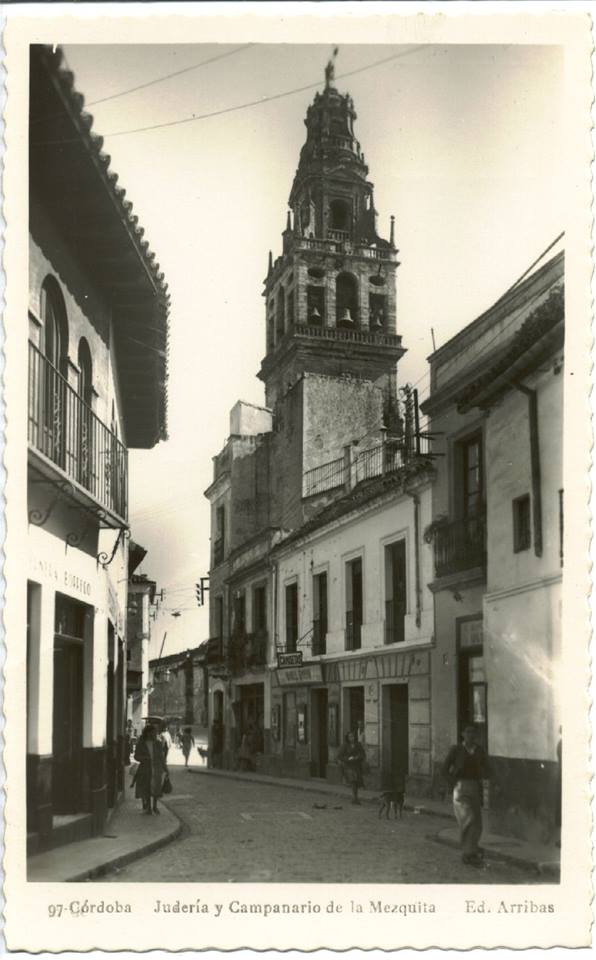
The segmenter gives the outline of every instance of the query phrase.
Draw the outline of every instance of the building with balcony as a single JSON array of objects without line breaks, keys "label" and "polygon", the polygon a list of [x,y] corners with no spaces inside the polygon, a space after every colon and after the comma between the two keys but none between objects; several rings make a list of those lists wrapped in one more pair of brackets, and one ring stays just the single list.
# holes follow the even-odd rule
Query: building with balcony
[{"label": "building with balcony", "polygon": [[[294,776],[338,776],[334,761],[338,738],[350,728],[367,741],[377,778],[381,757],[399,756],[404,772],[429,778],[430,751],[428,653],[433,631],[425,563],[431,552],[421,541],[421,530],[430,520],[430,458],[417,425],[417,407],[412,391],[397,392],[397,363],[404,352],[396,321],[395,276],[398,265],[392,217],[387,240],[378,231],[373,184],[354,130],[355,110],[350,96],[338,93],[330,64],[323,92],[317,93],[305,119],[306,137],[291,190],[280,256],[270,256],[265,281],[265,353],[258,375],[265,385],[265,407],[238,403],[230,415],[230,437],[214,461],[213,481],[206,492],[211,504],[209,688],[213,762],[232,766],[244,732],[257,730],[259,768]],[[410,685],[405,676],[410,669],[422,675]],[[380,677],[388,689],[381,697]]]},{"label": "building with balcony", "polygon": [[431,393],[424,405],[440,453],[433,493],[433,520],[424,533],[434,552],[435,649],[432,654],[433,749],[436,769],[468,721],[474,723],[490,755],[492,774],[488,804],[495,829],[543,840],[553,835],[559,772],[556,752],[559,723],[557,665],[560,654],[560,606],[563,514],[562,463],[564,300],[564,257],[562,252],[536,268],[504,294],[500,300],[431,356]]},{"label": "building with balcony", "polygon": [[70,837],[102,832],[108,808],[113,806],[123,782],[126,675],[126,598],[129,569],[128,448],[149,448],[165,437],[167,316],[168,298],[164,279],[101,143],[70,73],[63,67],[60,48],[32,46],[30,56],[30,92],[28,389],[27,762],[27,810],[30,850],[43,849]]}]

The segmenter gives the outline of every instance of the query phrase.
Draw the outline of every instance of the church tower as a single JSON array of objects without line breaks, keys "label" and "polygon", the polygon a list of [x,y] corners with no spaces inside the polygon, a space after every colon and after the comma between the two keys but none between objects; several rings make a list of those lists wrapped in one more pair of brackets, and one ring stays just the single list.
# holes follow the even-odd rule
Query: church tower
[{"label": "church tower", "polygon": [[332,60],[325,70],[325,88],[308,108],[305,124],[307,132],[291,191],[281,256],[274,261],[270,255],[264,293],[266,304],[266,352],[259,375],[266,387],[266,405],[274,410],[289,387],[306,372],[337,376],[349,376],[374,383],[382,389],[389,408],[395,395],[397,362],[404,352],[396,328],[395,275],[398,264],[392,216],[389,241],[378,236],[373,186],[368,178],[368,168],[354,132],[355,110],[351,96],[340,94],[334,84],[334,66]]}]

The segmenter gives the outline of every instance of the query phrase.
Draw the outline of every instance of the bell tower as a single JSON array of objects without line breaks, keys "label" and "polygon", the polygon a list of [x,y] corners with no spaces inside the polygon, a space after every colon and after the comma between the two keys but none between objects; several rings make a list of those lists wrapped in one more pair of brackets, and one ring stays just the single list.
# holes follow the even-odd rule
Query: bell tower
[{"label": "bell tower", "polygon": [[266,353],[258,376],[265,382],[267,406],[274,409],[290,387],[306,373],[368,381],[381,389],[389,409],[396,394],[396,364],[405,351],[396,330],[395,275],[398,264],[394,238],[394,220],[391,216],[389,241],[378,236],[373,184],[368,178],[368,167],[353,129],[356,115],[352,98],[335,88],[334,61],[326,66],[324,91],[317,93],[305,116],[306,135],[290,195],[286,226],[282,234],[282,254],[274,260],[270,253],[264,292],[266,304]]}]

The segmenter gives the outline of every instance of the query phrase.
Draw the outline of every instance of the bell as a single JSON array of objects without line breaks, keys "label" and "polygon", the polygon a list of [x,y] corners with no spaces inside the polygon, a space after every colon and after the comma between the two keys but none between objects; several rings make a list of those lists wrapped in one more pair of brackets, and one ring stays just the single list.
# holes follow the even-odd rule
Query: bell
[{"label": "bell", "polygon": [[340,318],[340,322],[350,324],[354,322],[353,321],[351,315],[350,309],[346,307],[343,312]]},{"label": "bell", "polygon": [[312,309],[310,316],[310,319],[318,323],[321,319],[321,315],[316,306]]}]

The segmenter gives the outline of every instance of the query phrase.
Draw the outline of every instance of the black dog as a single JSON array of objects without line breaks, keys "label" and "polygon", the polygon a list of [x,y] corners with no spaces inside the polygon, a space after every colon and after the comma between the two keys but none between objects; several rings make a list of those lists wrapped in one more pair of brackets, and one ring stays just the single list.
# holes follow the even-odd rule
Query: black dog
[{"label": "black dog", "polygon": [[384,811],[388,820],[392,809],[393,811],[394,819],[397,819],[398,812],[401,820],[404,803],[404,790],[385,790],[381,793],[378,817],[381,818]]}]

